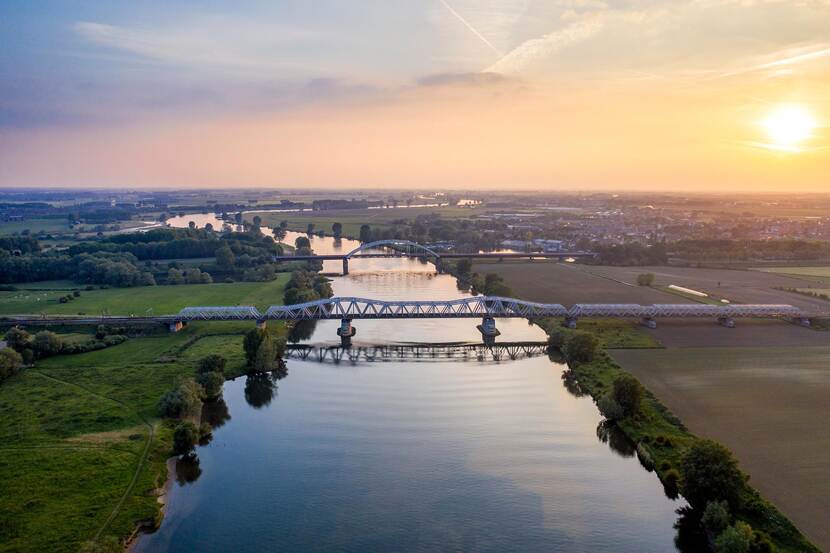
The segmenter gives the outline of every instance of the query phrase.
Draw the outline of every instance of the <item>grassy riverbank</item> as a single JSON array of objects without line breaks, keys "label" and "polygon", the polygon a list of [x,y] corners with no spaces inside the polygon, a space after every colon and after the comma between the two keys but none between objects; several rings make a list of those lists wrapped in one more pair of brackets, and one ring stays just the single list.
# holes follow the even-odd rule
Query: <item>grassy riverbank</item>
[{"label": "grassy riverbank", "polygon": [[[686,428],[682,421],[664,406],[650,391],[646,390],[639,414],[622,418],[616,424],[639,449],[646,452],[648,459],[642,464],[653,469],[670,494],[676,492],[681,460],[689,447],[699,439]],[[592,325],[582,323],[580,330],[592,332],[599,337],[601,347],[591,362],[570,364],[571,372],[581,390],[589,395],[596,401],[608,394],[617,378],[627,374],[605,351],[605,346],[622,347],[637,343],[636,330],[613,334],[615,340],[609,340],[603,324],[600,320]],[[750,524],[755,530],[765,532],[780,552],[819,552],[776,507],[761,497],[759,493],[750,486],[746,486],[742,493],[740,510],[735,514],[737,518]],[[560,328],[560,320],[540,320],[539,325],[549,332]]]},{"label": "grassy riverbank", "polygon": [[[76,552],[83,542],[99,537],[127,538],[140,520],[152,522],[159,514],[156,491],[167,479],[165,462],[171,451],[171,425],[157,419],[158,399],[185,378],[194,376],[198,360],[210,353],[221,352],[228,360],[226,375],[231,378],[244,373],[243,333],[252,327],[250,323],[232,322],[224,323],[193,323],[177,334],[154,331],[108,349],[81,354],[46,358],[0,385],[0,481],[4,489],[0,497],[0,552]],[[282,289],[274,296],[273,303],[281,303]]]}]

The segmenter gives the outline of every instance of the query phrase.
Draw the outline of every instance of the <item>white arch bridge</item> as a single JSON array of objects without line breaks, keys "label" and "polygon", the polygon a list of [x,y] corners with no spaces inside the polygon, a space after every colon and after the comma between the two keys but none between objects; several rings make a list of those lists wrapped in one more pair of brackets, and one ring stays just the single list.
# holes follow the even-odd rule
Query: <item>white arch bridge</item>
[{"label": "white arch bridge", "polygon": [[486,338],[499,335],[495,323],[496,318],[561,318],[566,326],[574,328],[579,318],[605,318],[638,319],[653,329],[658,318],[711,318],[728,327],[734,326],[735,319],[747,318],[762,319],[785,319],[809,326],[809,315],[794,306],[782,304],[741,304],[719,305],[697,304],[576,304],[568,308],[561,304],[547,304],[502,297],[476,296],[461,299],[437,301],[406,300],[394,301],[354,297],[336,297],[286,306],[272,306],[262,313],[252,306],[218,307],[190,307],[182,309],[174,318],[174,324],[197,320],[255,320],[262,326],[269,320],[303,321],[308,320],[341,320],[341,325],[337,333],[345,340],[354,335],[355,331],[351,324],[353,320],[366,319],[469,318],[479,318],[483,321],[478,328]]}]

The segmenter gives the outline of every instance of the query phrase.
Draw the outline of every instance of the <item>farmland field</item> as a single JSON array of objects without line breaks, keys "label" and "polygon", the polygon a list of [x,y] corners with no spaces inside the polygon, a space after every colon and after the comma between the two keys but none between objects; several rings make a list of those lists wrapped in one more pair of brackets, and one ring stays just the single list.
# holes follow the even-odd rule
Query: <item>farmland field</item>
[{"label": "farmland field", "polygon": [[753,268],[753,270],[770,273],[801,276],[823,277],[830,279],[830,266],[806,266],[804,267],[771,267]]},{"label": "farmland field", "polygon": [[[59,298],[67,294],[66,290],[20,290],[9,292],[0,292],[0,314],[46,313],[51,314],[96,314],[139,315],[150,314],[157,315],[177,313],[182,307],[202,305],[252,305],[262,308],[282,302],[283,287],[289,278],[289,274],[280,274],[276,280],[268,282],[251,282],[227,283],[99,289],[88,291],[84,290],[82,285],[76,285],[75,289],[81,289],[81,296],[67,303],[59,303]],[[54,280],[46,284],[51,287],[56,285]],[[33,288],[38,283],[29,283]]]},{"label": "farmland field", "polygon": [[715,439],[733,450],[744,468],[752,477],[751,484],[786,513],[822,550],[830,549],[830,529],[825,518],[830,509],[830,483],[826,471],[830,461],[830,437],[823,423],[830,414],[830,367],[827,362],[830,352],[829,345],[824,347],[797,347],[694,348],[653,350],[616,350],[612,355],[625,369],[632,373],[687,425],[693,433]]}]

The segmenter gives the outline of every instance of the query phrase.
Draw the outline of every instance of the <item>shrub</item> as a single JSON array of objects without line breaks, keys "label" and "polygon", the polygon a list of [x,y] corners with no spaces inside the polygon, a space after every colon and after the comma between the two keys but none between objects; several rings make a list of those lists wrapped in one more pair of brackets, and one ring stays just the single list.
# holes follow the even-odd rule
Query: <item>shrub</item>
[{"label": "shrub", "polygon": [[226,365],[226,360],[223,356],[216,354],[212,354],[203,358],[199,361],[197,370],[199,374],[214,372],[224,374],[224,370]]},{"label": "shrub", "polygon": [[23,364],[23,359],[20,353],[9,347],[6,347],[0,350],[0,382],[8,378],[19,371],[20,368]]},{"label": "shrub", "polygon": [[613,390],[612,392],[614,400],[619,404],[626,416],[630,416],[639,412],[643,394],[643,388],[636,378],[628,374],[623,374],[616,378],[613,383]]},{"label": "shrub", "polygon": [[661,462],[660,467],[659,467],[661,472],[665,472],[672,468],[672,466],[670,462],[665,460]]},{"label": "shrub", "polygon": [[101,340],[106,336],[106,329],[104,325],[99,325],[96,330],[96,331],[95,335],[96,339]]},{"label": "shrub", "polygon": [[703,509],[709,501],[715,501],[726,500],[733,511],[740,506],[740,497],[745,485],[745,477],[738,467],[737,462],[727,448],[711,440],[698,440],[691,446],[682,459],[680,467],[682,475],[682,493],[692,507],[698,509]]},{"label": "shrub", "polygon": [[24,330],[18,327],[12,327],[7,332],[5,336],[5,340],[9,346],[19,352],[30,347],[32,340],[32,336]]},{"label": "shrub", "polygon": [[183,421],[176,426],[173,433],[173,453],[177,455],[184,455],[190,453],[195,447],[199,439],[199,430],[193,422],[189,421]]},{"label": "shrub", "polygon": [[569,362],[586,363],[593,360],[598,344],[598,340],[592,333],[576,331],[570,334],[564,345],[563,353]]},{"label": "shrub", "polygon": [[39,357],[44,357],[56,354],[60,352],[63,346],[63,342],[59,336],[53,332],[49,331],[41,331],[34,335],[32,342],[33,349]]},{"label": "shrub", "polygon": [[204,390],[204,394],[207,399],[213,399],[217,398],[222,394],[222,390],[224,383],[224,376],[219,372],[206,372],[201,374],[200,374],[197,380]]},{"label": "shrub", "polygon": [[32,364],[34,360],[34,354],[33,349],[27,348],[22,350],[21,355],[23,360],[23,364],[27,366]]},{"label": "shrub", "polygon": [[731,521],[731,517],[727,501],[709,501],[706,505],[701,521],[707,529],[716,534],[718,534],[730,525]]},{"label": "shrub", "polygon": [[678,495],[680,480],[680,473],[675,469],[670,469],[663,474],[662,481],[666,492],[669,497],[675,497]]},{"label": "shrub", "polygon": [[75,298],[80,297],[81,293],[80,290],[74,290],[72,294]]},{"label": "shrub", "polygon": [[204,392],[200,385],[190,378],[172,390],[166,393],[160,400],[158,405],[159,411],[161,416],[169,418],[180,418],[197,415],[201,409]]},{"label": "shrub", "polygon": [[548,336],[548,347],[551,348],[562,349],[567,337],[567,333],[564,329],[555,327],[550,330]]},{"label": "shrub", "polygon": [[727,527],[715,540],[715,548],[718,553],[749,553],[753,537],[753,531],[751,526],[739,520],[735,525]]},{"label": "shrub", "polygon": [[624,418],[624,412],[622,408],[614,399],[611,394],[604,394],[597,403],[597,406],[600,412],[607,420],[614,421]]},{"label": "shrub", "polygon": [[655,280],[655,275],[652,273],[644,273],[637,276],[637,284],[640,286],[652,286]]}]

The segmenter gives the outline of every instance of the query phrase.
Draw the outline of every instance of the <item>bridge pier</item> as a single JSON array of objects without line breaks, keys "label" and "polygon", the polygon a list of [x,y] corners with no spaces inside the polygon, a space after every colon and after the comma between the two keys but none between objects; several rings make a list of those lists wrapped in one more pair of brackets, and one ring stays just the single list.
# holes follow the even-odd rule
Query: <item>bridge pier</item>
[{"label": "bridge pier", "polygon": [[351,339],[356,333],[356,329],[351,325],[352,319],[342,319],[341,324],[337,331],[337,335],[341,337],[341,347],[351,347]]},{"label": "bridge pier", "polygon": [[641,320],[641,324],[647,327],[648,328],[653,329],[657,328],[657,323],[655,319],[651,317],[643,317]]},{"label": "bridge pier", "polygon": [[725,327],[730,328],[734,328],[735,326],[735,320],[729,317],[719,317],[718,320],[718,324]]},{"label": "bridge pier", "polygon": [[342,272],[344,276],[349,274],[349,259],[344,257],[342,260]]},{"label": "bridge pier", "polygon": [[490,346],[494,345],[496,337],[500,335],[500,331],[496,327],[495,319],[491,317],[484,317],[481,324],[476,327],[482,335],[483,341],[485,345]]},{"label": "bridge pier", "polygon": [[169,323],[169,329],[171,333],[175,333],[179,331],[183,328],[184,325],[182,321],[175,321]]}]

